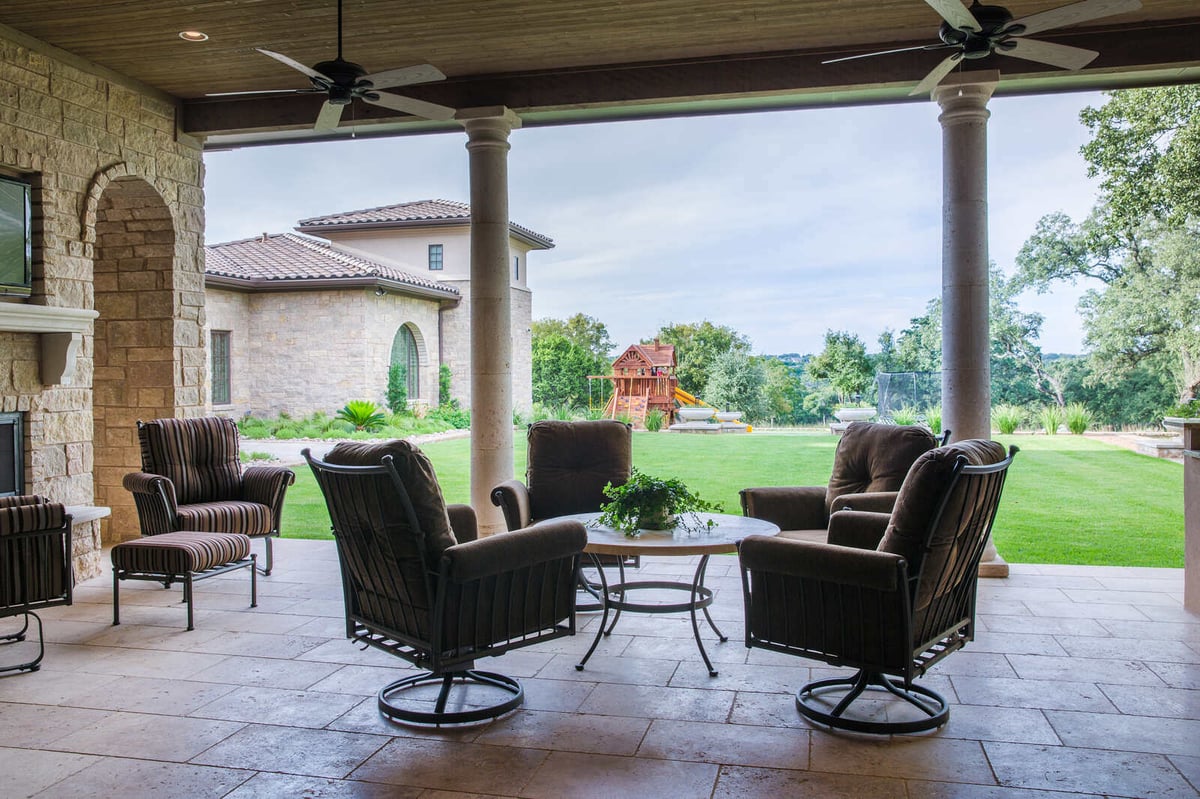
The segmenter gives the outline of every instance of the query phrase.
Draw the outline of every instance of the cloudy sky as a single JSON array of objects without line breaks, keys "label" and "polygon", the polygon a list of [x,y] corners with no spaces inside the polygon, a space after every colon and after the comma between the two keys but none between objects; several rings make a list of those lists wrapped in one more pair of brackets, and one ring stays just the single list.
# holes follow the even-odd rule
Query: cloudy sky
[{"label": "cloudy sky", "polygon": [[[540,128],[514,131],[510,156],[510,211],[513,221],[554,238],[556,248],[531,254],[529,272],[536,318],[589,314],[606,323],[617,347],[623,347],[669,323],[708,320],[733,327],[750,338],[757,353],[817,352],[827,329],[855,331],[874,351],[880,331],[903,329],[940,291],[941,223],[941,136],[935,103]],[[245,149],[206,154],[207,232],[209,244],[291,229],[303,217],[429,198],[469,200],[465,133],[424,136]],[[1011,273],[1015,255],[1042,214],[1061,210],[1078,219],[1085,215],[1096,195],[1078,150],[1087,138],[1077,112],[1104,99],[1094,93],[992,100],[989,128],[990,257]],[[1079,288],[1023,299],[1021,309],[1045,314],[1041,345],[1046,352],[1081,352],[1081,334],[1075,304]]]}]

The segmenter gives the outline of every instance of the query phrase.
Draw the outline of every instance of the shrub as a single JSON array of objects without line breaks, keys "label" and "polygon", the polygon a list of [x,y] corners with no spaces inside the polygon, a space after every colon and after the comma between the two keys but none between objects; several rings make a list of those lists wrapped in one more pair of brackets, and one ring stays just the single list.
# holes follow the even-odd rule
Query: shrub
[{"label": "shrub", "polygon": [[373,431],[383,426],[386,420],[385,414],[379,410],[378,406],[373,402],[365,400],[353,400],[337,412],[336,417],[353,425],[356,431]]},{"label": "shrub", "polygon": [[569,406],[564,404],[559,406],[552,407],[550,410],[550,419],[561,421],[572,421],[575,417],[575,411]]},{"label": "shrub", "polygon": [[615,417],[617,421],[619,421],[624,424],[631,425],[633,421],[630,415],[626,413],[621,413],[623,414],[619,414]]},{"label": "shrub", "polygon": [[387,403],[390,410],[394,413],[401,413],[407,409],[407,369],[404,365],[396,363],[390,365],[388,372],[387,393]]},{"label": "shrub", "polygon": [[438,379],[439,389],[439,405],[445,405],[452,403],[451,394],[451,386],[452,374],[449,366],[443,363],[439,367],[439,375]]},{"label": "shrub", "polygon": [[1180,403],[1167,409],[1163,412],[1163,416],[1167,417],[1188,418],[1195,418],[1200,417],[1200,399],[1195,399]]},{"label": "shrub", "polygon": [[283,424],[274,429],[272,436],[279,439],[292,439],[301,437],[299,433],[299,428],[292,424]]},{"label": "shrub", "polygon": [[601,420],[607,418],[605,412],[604,408],[588,408],[584,413],[584,418],[587,420]]},{"label": "shrub", "polygon": [[1067,405],[1065,411],[1066,422],[1068,429],[1072,434],[1079,435],[1087,431],[1094,422],[1094,417],[1090,410],[1082,403],[1076,402]]},{"label": "shrub", "polygon": [[942,434],[942,409],[940,405],[935,405],[925,410],[925,420],[931,431],[936,436]]},{"label": "shrub", "polygon": [[1060,406],[1052,404],[1043,407],[1038,414],[1039,421],[1043,429],[1047,435],[1056,435],[1058,431],[1059,426],[1063,424],[1065,414]]},{"label": "shrub", "polygon": [[470,427],[470,412],[460,408],[456,403],[450,403],[430,410],[426,418],[435,421],[439,421],[455,429],[466,429]]},{"label": "shrub", "polygon": [[245,451],[239,451],[239,460],[243,463],[258,461],[266,461],[271,460],[272,456],[270,454],[258,451],[247,452]]},{"label": "shrub", "polygon": [[657,432],[661,430],[665,419],[665,414],[660,410],[655,409],[647,412],[645,420],[645,426],[648,432]]},{"label": "shrub", "polygon": [[1001,434],[1010,435],[1025,421],[1025,411],[1018,406],[1010,405],[1000,405],[992,410],[992,419]]},{"label": "shrub", "polygon": [[891,411],[891,418],[894,423],[898,425],[912,425],[916,423],[918,418],[918,413],[916,408],[907,405]]}]

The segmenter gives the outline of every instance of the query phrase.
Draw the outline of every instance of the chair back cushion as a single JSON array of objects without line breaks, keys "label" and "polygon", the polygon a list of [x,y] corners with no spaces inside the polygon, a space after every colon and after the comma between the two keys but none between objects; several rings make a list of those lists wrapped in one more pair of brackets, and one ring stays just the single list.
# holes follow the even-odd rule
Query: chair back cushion
[{"label": "chair back cushion", "polygon": [[[325,457],[327,463],[354,466],[380,466],[384,456],[392,456],[393,464],[407,493],[420,529],[408,534],[421,537],[429,569],[436,572],[443,551],[457,542],[451,527],[444,499],[432,465],[427,456],[416,446],[404,439],[375,443],[343,442],[335,446]],[[385,491],[389,496],[394,494],[394,489]]]},{"label": "chair back cushion", "polygon": [[540,421],[530,425],[528,432],[528,464],[526,482],[529,491],[531,517],[536,520],[571,514],[597,511],[608,500],[602,492],[607,484],[622,485],[629,479],[632,465],[631,428],[625,423],[613,420],[574,421]]},{"label": "chair back cushion", "polygon": [[50,503],[39,497],[34,502],[0,508],[0,616],[9,615],[2,611],[62,598],[68,589],[70,571],[63,536],[15,537],[19,534],[45,530],[62,530],[66,514],[63,504]]},{"label": "chair back cushion", "polygon": [[218,417],[188,419],[161,419],[140,423],[138,429],[143,471],[165,477],[173,483],[177,503],[184,504],[241,499],[241,468],[239,460],[239,433],[233,419]]},{"label": "chair back cushion", "polygon": [[[977,527],[981,524],[990,525],[992,514],[999,499],[999,491],[980,490],[973,480],[959,479],[947,497],[959,457],[965,458],[966,466],[983,466],[1001,463],[1008,455],[1001,444],[988,440],[977,439],[963,441],[927,452],[914,463],[900,490],[888,527],[877,549],[901,555],[909,563],[908,572],[910,576],[920,575],[917,592],[913,599],[913,609],[918,612],[929,606],[933,599],[954,587],[940,579],[949,560],[967,554],[965,535],[973,531],[987,533]],[[942,511],[939,524],[933,525],[940,506]]]},{"label": "chair back cushion", "polygon": [[847,428],[838,444],[831,476],[826,491],[825,507],[828,514],[835,499],[844,494],[899,490],[911,466],[921,455],[937,446],[936,438],[923,427],[864,422],[853,422]]}]

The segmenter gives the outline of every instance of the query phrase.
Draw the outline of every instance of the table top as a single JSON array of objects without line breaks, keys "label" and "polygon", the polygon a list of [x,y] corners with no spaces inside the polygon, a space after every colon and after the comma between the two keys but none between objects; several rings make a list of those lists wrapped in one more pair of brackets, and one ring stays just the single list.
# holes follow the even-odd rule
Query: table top
[{"label": "table top", "polygon": [[736,543],[752,534],[775,536],[781,529],[768,521],[730,514],[702,513],[693,514],[702,526],[708,519],[717,523],[712,529],[701,528],[698,532],[691,532],[678,528],[672,531],[645,530],[632,537],[606,526],[600,526],[595,523],[601,513],[593,512],[555,517],[555,520],[576,520],[582,522],[587,530],[588,542],[585,552],[596,554],[619,555],[686,555],[730,553],[736,551]]}]

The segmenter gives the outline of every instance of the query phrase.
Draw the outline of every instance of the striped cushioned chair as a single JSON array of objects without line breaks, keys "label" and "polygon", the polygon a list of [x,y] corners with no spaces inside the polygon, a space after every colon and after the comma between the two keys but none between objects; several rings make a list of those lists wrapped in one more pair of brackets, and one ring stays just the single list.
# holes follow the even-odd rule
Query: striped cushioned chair
[{"label": "striped cushioned chair", "polygon": [[25,641],[32,617],[38,624],[38,654],[31,660],[0,665],[0,671],[38,670],[44,654],[44,640],[41,621],[34,610],[72,604],[71,537],[71,518],[61,504],[51,503],[39,496],[0,497],[0,618],[22,615],[24,623],[18,632],[0,635],[0,645]]},{"label": "striped cushioned chair", "polygon": [[239,434],[234,420],[218,417],[191,419],[161,419],[137,423],[143,471],[126,475],[123,486],[135,495],[142,535],[148,536],[181,530],[236,533],[267,540],[264,574],[270,574],[272,566],[272,538],[279,535],[281,513],[286,489],[295,481],[294,471],[283,467],[249,466],[243,472],[239,459]]}]

